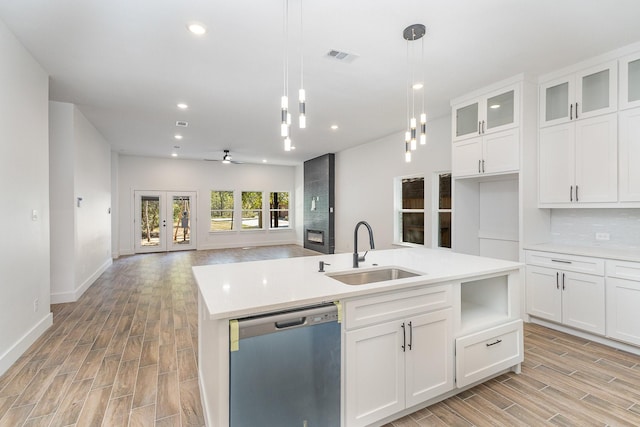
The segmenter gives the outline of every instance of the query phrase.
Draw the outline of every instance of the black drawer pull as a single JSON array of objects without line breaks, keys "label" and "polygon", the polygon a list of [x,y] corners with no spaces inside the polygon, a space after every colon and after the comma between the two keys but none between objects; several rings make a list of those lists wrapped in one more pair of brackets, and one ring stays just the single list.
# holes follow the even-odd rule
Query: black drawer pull
[{"label": "black drawer pull", "polygon": [[486,346],[486,347],[490,347],[500,343],[503,341],[501,339],[497,339],[495,342],[491,343],[487,343]]},{"label": "black drawer pull", "polygon": [[553,262],[568,264],[572,264],[572,261],[563,260],[551,259],[552,263]]}]

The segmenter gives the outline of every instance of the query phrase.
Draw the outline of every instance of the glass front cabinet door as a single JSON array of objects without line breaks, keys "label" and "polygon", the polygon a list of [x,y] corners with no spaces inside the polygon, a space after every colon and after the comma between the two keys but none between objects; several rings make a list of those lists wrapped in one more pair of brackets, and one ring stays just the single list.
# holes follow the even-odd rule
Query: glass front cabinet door
[{"label": "glass front cabinet door", "polygon": [[453,130],[453,142],[458,141],[473,137],[504,130],[514,127],[518,125],[518,110],[519,94],[518,87],[513,87],[496,91],[485,96],[467,101],[453,106],[454,123]]},{"label": "glass front cabinet door", "polygon": [[636,53],[621,59],[619,64],[620,68],[620,109],[624,109],[640,107],[640,53]]},{"label": "glass front cabinet door", "polygon": [[553,125],[609,113],[617,111],[617,63],[614,61],[543,83],[540,87],[540,126],[546,126]]}]

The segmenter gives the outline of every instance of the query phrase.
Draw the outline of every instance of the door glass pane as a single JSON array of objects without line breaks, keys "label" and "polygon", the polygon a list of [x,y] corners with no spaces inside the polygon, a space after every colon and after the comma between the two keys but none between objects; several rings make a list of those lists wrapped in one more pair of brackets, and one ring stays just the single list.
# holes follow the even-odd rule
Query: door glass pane
[{"label": "door glass pane", "polygon": [[424,244],[424,213],[411,213],[403,212],[401,214],[403,242],[419,244]]},{"label": "door glass pane", "polygon": [[640,100],[640,59],[633,61],[629,62],[628,67],[628,102],[636,101]]},{"label": "door glass pane", "polygon": [[562,118],[568,117],[569,103],[569,83],[566,82],[546,89],[545,117],[545,121],[549,121]]},{"label": "door glass pane", "polygon": [[478,131],[478,102],[470,105],[460,108],[456,110],[456,136],[460,136],[477,133]]},{"label": "door glass pane", "polygon": [[262,192],[242,192],[242,229],[263,229],[262,206]]},{"label": "door glass pane", "polygon": [[190,244],[190,228],[191,214],[190,197],[186,196],[173,196],[173,201],[172,205],[173,217],[172,221],[173,227],[173,244]]},{"label": "door glass pane", "polygon": [[487,129],[514,123],[514,90],[487,99]]},{"label": "door glass pane", "polygon": [[139,218],[141,226],[140,228],[141,232],[141,247],[160,246],[160,196],[141,196],[141,218]]},{"label": "door glass pane", "polygon": [[451,248],[451,212],[438,212],[438,221],[439,225],[438,230],[438,246],[440,247]]},{"label": "door glass pane", "polygon": [[609,69],[589,75],[582,78],[582,103],[581,110],[583,113],[609,107]]}]

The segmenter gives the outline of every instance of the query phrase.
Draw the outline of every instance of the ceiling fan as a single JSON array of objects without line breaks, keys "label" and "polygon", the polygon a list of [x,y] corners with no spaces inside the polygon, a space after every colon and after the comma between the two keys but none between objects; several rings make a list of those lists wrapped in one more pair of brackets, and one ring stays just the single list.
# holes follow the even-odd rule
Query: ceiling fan
[{"label": "ceiling fan", "polygon": [[222,151],[224,153],[221,160],[213,159],[204,159],[207,161],[218,161],[224,163],[222,164],[227,164],[231,163],[236,164],[240,164],[244,162],[233,161],[231,156],[230,154],[230,150],[226,149]]}]

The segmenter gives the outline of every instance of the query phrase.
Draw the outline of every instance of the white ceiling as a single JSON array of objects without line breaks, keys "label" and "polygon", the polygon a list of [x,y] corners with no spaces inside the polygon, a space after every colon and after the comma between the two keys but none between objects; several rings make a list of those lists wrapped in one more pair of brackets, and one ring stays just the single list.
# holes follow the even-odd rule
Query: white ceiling
[{"label": "white ceiling", "polygon": [[[303,0],[303,24],[304,81],[307,94],[308,129],[292,131],[296,150],[285,154],[279,133],[280,99],[283,89],[283,0],[0,0],[0,17],[50,75],[50,99],[74,103],[118,152],[168,157],[176,144],[181,158],[222,158],[222,149],[230,149],[236,161],[259,162],[266,158],[272,164],[295,164],[328,152],[335,152],[403,130],[406,125],[407,45],[401,31],[410,24],[423,23],[428,28],[425,43],[426,107],[429,118],[448,114],[450,99],[521,72],[545,73],[640,40],[640,0]],[[298,93],[300,74],[300,0],[290,0],[290,94]],[[352,63],[342,63],[325,57],[330,48],[359,55]],[[209,32],[197,38],[186,30],[187,22],[204,22]],[[177,119],[189,121],[188,128],[175,128]],[[191,106],[186,112],[175,108],[179,101]],[[404,141],[398,140],[398,152],[401,157]],[[181,142],[172,137],[178,132],[185,136]],[[341,127],[335,132],[329,127],[335,123]]]}]

